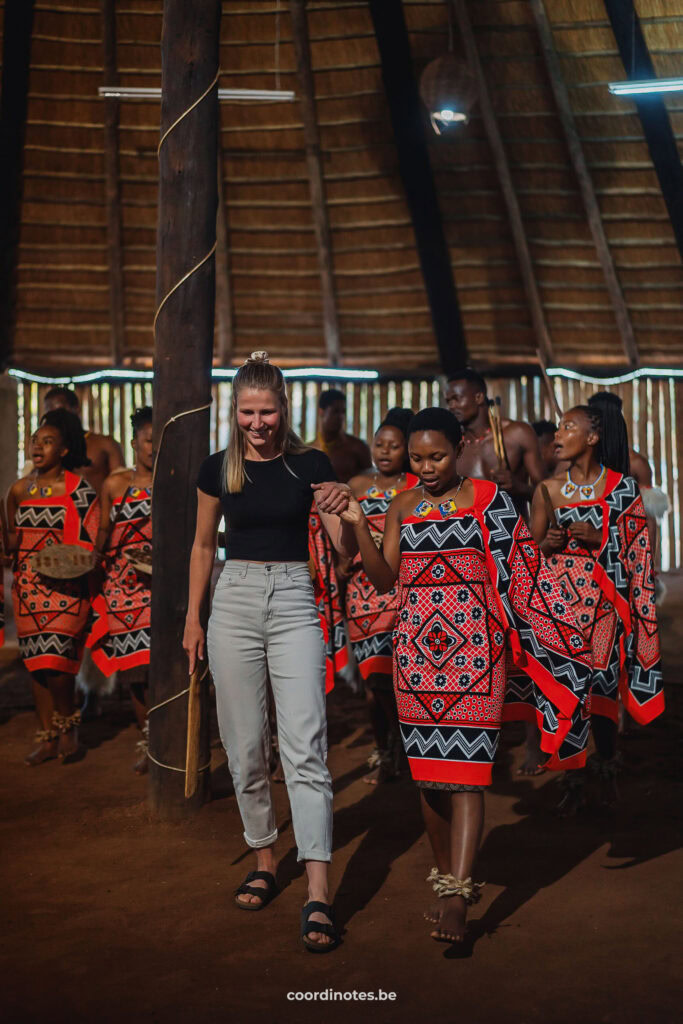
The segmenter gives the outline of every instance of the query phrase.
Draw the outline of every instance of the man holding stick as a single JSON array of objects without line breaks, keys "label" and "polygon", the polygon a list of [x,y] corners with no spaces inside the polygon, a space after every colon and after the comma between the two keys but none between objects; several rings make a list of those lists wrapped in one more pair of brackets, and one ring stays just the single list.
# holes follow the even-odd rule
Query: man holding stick
[{"label": "man holding stick", "polygon": [[525,517],[528,513],[528,504],[535,488],[545,477],[537,436],[529,424],[501,418],[497,404],[488,399],[485,379],[474,370],[467,368],[448,380],[446,391],[446,405],[463,426],[465,445],[458,464],[459,472],[465,476],[490,479],[510,494],[519,512]]}]

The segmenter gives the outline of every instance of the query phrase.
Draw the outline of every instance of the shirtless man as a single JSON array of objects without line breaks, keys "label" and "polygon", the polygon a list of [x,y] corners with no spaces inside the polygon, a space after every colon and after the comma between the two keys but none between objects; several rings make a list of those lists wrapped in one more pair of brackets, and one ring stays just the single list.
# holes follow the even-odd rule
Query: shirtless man
[{"label": "shirtless man", "polygon": [[518,421],[502,420],[503,436],[508,465],[500,468],[495,452],[488,414],[487,386],[483,376],[468,368],[448,380],[446,391],[446,405],[463,426],[465,446],[459,461],[459,472],[470,477],[490,479],[510,494],[517,509],[525,518],[528,513],[528,505],[536,486],[545,476],[536,434],[530,425]]},{"label": "shirtless man", "polygon": [[364,441],[352,435],[345,433],[344,428],[346,412],[346,397],[339,389],[328,389],[321,393],[318,405],[319,414],[318,423],[318,434],[312,446],[324,451],[329,457],[339,481],[346,483],[353,477],[370,468],[372,464],[370,449]]},{"label": "shirtless man", "polygon": [[[87,454],[91,462],[90,466],[78,468],[76,472],[88,481],[99,495],[104,481],[115,469],[125,466],[121,446],[111,437],[89,431],[85,431]],[[46,394],[44,400],[44,412],[59,408],[64,408],[80,417],[80,405],[77,393],[66,387],[53,387]]]}]

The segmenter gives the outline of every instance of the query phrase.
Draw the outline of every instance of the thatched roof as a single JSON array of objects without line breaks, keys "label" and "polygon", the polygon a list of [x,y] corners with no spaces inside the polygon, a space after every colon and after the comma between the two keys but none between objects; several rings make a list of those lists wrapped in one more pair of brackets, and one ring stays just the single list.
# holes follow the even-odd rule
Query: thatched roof
[{"label": "thatched roof", "polygon": [[[14,366],[83,368],[110,363],[110,301],[105,176],[105,104],[96,94],[103,81],[102,16],[98,0],[36,0],[24,158],[16,321],[11,362]],[[343,363],[399,371],[439,365],[409,210],[403,192],[368,3],[310,1],[308,19]],[[521,212],[556,364],[575,366],[625,365],[625,354],[569,157],[530,5],[524,0],[469,0],[469,10]],[[299,101],[291,104],[221,105],[224,191],[227,216],[235,360],[258,347],[289,363],[325,362],[321,289]],[[608,93],[607,81],[626,78],[602,0],[545,0],[555,45],[643,366],[683,362],[683,267],[635,106]],[[471,359],[481,366],[532,363],[537,345],[499,180],[478,108],[457,135],[430,138],[431,157]],[[125,361],[135,366],[151,360],[155,281],[158,103],[122,102],[118,129],[124,283]],[[223,4],[221,85],[274,88],[277,1],[232,0]],[[161,0],[117,0],[117,64],[121,85],[160,85]],[[656,70],[662,77],[682,74],[683,0],[640,0],[637,7]],[[403,0],[416,72],[448,47],[448,20],[445,0]],[[299,90],[289,13],[284,2],[280,16],[280,87]],[[678,139],[683,131],[683,100],[675,94],[666,101]]]}]

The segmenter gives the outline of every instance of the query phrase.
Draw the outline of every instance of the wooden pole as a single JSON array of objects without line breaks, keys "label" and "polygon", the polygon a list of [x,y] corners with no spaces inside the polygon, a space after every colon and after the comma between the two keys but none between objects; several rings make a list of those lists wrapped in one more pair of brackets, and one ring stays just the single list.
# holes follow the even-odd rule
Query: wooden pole
[{"label": "wooden pole", "polygon": [[232,293],[230,273],[229,228],[223,181],[223,156],[219,133],[217,164],[217,182],[218,204],[216,227],[217,248],[216,253],[216,326],[217,330],[216,351],[220,367],[227,367],[231,365],[234,346],[234,323]]},{"label": "wooden pole", "polygon": [[639,354],[630,316],[613,261],[591,175],[585,157],[580,137],[576,125],[568,91],[554,44],[552,30],[543,0],[531,0],[531,6],[540,39],[542,51],[568,148],[570,157],[579,186],[587,219],[613,308],[623,348],[630,365],[635,368],[639,363]]},{"label": "wooden pole", "polygon": [[338,365],[341,357],[339,324],[333,266],[332,238],[327,209],[320,140],[317,118],[306,10],[306,0],[290,0],[290,10],[302,112],[308,177],[322,292],[324,336],[328,359],[332,366]]},{"label": "wooden pole", "polygon": [[458,300],[447,239],[445,233],[429,156],[424,124],[425,116],[413,70],[411,48],[402,5],[399,1],[389,3],[384,0],[370,0],[369,4],[381,62],[383,80],[391,117],[401,176],[412,221],[417,249],[430,308],[433,327],[443,372],[447,374],[458,372],[467,364],[466,340]]},{"label": "wooden pole", "polygon": [[481,63],[465,0],[452,0],[455,15],[467,54],[468,63],[477,80],[479,104],[486,133],[492,152],[501,189],[505,203],[520,271],[524,286],[537,345],[544,355],[546,362],[554,362],[552,344],[524,226],[507,156]]},{"label": "wooden pole", "polygon": [[[210,403],[215,294],[215,267],[212,253],[216,242],[218,105],[216,77],[219,65],[220,0],[164,0],[161,52],[162,93],[157,244],[157,313],[154,364],[154,433],[157,456],[153,506],[153,534],[152,641],[150,675],[150,706],[169,702],[150,714],[150,755],[149,795],[152,812],[161,819],[179,819],[199,808],[207,789],[207,772],[202,770],[196,793],[186,801],[184,793],[188,696],[174,697],[189,685],[187,660],[181,648],[187,601],[188,569],[196,516],[196,474],[209,446],[209,412],[190,413],[169,424],[170,418]],[[200,770],[209,760],[205,705],[199,745]],[[198,100],[197,104],[174,128],[170,128]]]},{"label": "wooden pole", "polygon": [[11,358],[16,310],[16,269],[18,252],[23,182],[22,177],[24,141],[28,96],[31,42],[34,8],[34,0],[6,0],[4,7],[2,75],[0,102],[0,372],[6,368]]},{"label": "wooden pole", "polygon": [[[118,142],[119,102],[116,98],[105,98],[104,144],[105,152],[105,176],[111,332],[111,359],[114,366],[120,366],[125,349],[124,295],[120,188]],[[116,23],[115,0],[101,0],[101,13],[104,60],[103,85],[114,86],[118,84],[118,77],[116,53]]]}]

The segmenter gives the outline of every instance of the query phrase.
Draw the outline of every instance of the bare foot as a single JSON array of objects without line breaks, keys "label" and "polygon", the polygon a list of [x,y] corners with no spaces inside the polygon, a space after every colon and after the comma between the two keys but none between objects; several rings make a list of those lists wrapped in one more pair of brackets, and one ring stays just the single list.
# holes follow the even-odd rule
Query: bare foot
[{"label": "bare foot", "polygon": [[423,916],[430,923],[438,925],[440,923],[443,907],[443,902],[441,899],[437,899],[429,905]]},{"label": "bare foot", "polygon": [[58,742],[58,755],[63,763],[68,763],[68,759],[73,758],[79,750],[78,733],[76,728],[72,728],[60,734]]},{"label": "bare foot", "polygon": [[46,761],[57,757],[58,749],[58,738],[42,741],[23,761],[28,766],[36,766]]},{"label": "bare foot", "polygon": [[431,937],[438,941],[451,943],[463,941],[465,936],[467,907],[466,901],[460,896],[444,897],[440,902],[444,904],[438,925],[431,933]]}]

